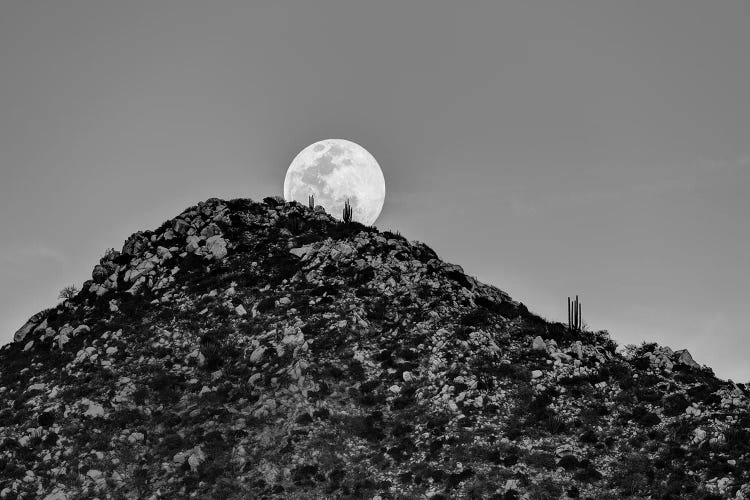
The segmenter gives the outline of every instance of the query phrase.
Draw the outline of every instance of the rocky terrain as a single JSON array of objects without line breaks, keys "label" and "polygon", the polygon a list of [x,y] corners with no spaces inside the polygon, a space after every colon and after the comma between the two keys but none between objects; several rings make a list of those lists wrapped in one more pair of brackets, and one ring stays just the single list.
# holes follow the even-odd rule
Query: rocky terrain
[{"label": "rocky terrain", "polygon": [[130,236],[121,251],[107,251],[78,295],[32,317],[0,351],[0,499],[348,498],[352,499],[445,498],[542,499],[575,498],[750,499],[750,420],[747,386],[717,379],[709,368],[698,365],[688,353],[652,344],[618,347],[605,332],[570,332],[566,325],[545,321],[503,292],[465,275],[460,266],[443,263],[427,245],[359,224],[338,222],[323,211],[269,197],[262,201],[208,199],[157,228]]}]

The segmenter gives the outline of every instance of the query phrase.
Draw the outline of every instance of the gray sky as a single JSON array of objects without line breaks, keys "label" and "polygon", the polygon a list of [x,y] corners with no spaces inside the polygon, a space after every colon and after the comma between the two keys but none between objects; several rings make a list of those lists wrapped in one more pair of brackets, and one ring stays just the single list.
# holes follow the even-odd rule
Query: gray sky
[{"label": "gray sky", "polygon": [[131,232],[155,227],[201,199],[279,195],[290,160],[308,144],[329,137],[349,139],[367,148],[382,166],[388,187],[385,207],[377,225],[428,243],[440,256],[504,290],[547,319],[567,321],[566,296],[580,294],[585,322],[594,329],[606,329],[622,344],[648,340],[686,349],[721,376],[749,381],[750,239],[747,220],[750,205],[750,4],[745,0],[581,1],[298,1],[72,1],[2,0],[0,12],[0,341],[7,341],[31,314],[54,304],[62,286],[82,283],[107,247],[119,248]]}]

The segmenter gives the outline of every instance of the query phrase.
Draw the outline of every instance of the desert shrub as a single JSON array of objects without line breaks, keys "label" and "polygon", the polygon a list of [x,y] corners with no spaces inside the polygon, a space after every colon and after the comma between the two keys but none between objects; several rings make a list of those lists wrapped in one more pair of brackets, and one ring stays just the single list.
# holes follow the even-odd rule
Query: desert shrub
[{"label": "desert shrub", "polygon": [[58,299],[67,300],[75,298],[80,292],[79,288],[74,285],[65,286],[58,294]]},{"label": "desert shrub", "polygon": [[686,390],[688,396],[694,401],[701,402],[707,405],[715,404],[719,404],[721,400],[720,396],[714,393],[715,388],[710,386],[707,384],[699,384]]},{"label": "desert shrub", "polygon": [[387,307],[387,301],[383,299],[372,301],[370,309],[369,307],[366,312],[368,319],[375,321],[381,321],[385,320],[388,312]]},{"label": "desert shrub", "polygon": [[360,360],[354,359],[350,359],[348,362],[348,371],[351,376],[353,380],[359,381],[365,379],[365,373],[363,365]]},{"label": "desert shrub", "polygon": [[543,452],[531,452],[525,459],[525,463],[530,466],[533,467],[541,468],[550,470],[554,469],[557,465],[555,461],[554,455],[549,453]]},{"label": "desert shrub", "polygon": [[665,397],[662,404],[664,409],[664,414],[667,416],[676,416],[682,414],[689,405],[689,403],[685,397],[681,394],[677,393],[678,394],[671,394]]},{"label": "desert shrub", "polygon": [[382,425],[382,413],[380,416],[376,411],[371,414],[366,416],[346,416],[342,418],[343,429],[354,435],[372,442],[379,442],[386,438]]},{"label": "desert shrub", "polygon": [[690,437],[696,427],[696,425],[688,419],[683,418],[673,423],[670,427],[670,433],[678,443],[684,441]]},{"label": "desert shrub", "polygon": [[38,418],[38,422],[40,426],[45,427],[50,427],[54,423],[55,419],[55,415],[53,411],[46,411],[39,414]]},{"label": "desert shrub", "polygon": [[148,389],[142,387],[135,390],[132,394],[132,398],[135,404],[139,406],[143,405],[148,397],[149,393]]},{"label": "desert shrub", "polygon": [[611,484],[622,493],[629,496],[641,495],[646,492],[647,488],[654,478],[654,468],[647,456],[637,453],[632,453],[622,457],[619,463],[619,467],[611,477]]},{"label": "desert shrub", "polygon": [[454,489],[461,483],[468,480],[474,476],[474,471],[470,468],[466,468],[460,472],[452,473],[448,474],[445,482],[447,489]]},{"label": "desert shrub", "polygon": [[634,421],[640,425],[647,427],[655,425],[661,422],[661,419],[655,413],[651,412],[643,406],[637,406],[633,408],[633,409],[629,417],[630,420]]},{"label": "desert shrub", "polygon": [[264,313],[273,310],[275,306],[275,298],[271,297],[264,298],[258,303],[257,310],[260,313]]},{"label": "desert shrub", "polygon": [[657,390],[650,387],[643,387],[637,388],[634,392],[634,396],[640,401],[653,403],[661,400],[661,393]]},{"label": "desert shrub", "polygon": [[563,468],[567,471],[571,471],[576,470],[579,466],[579,460],[573,455],[565,455],[560,458],[557,465]]},{"label": "desert shrub", "polygon": [[137,408],[123,408],[112,413],[111,422],[114,426],[116,428],[122,429],[135,427],[146,421],[147,417]]},{"label": "desert shrub", "polygon": [[554,323],[547,324],[547,330],[544,336],[545,338],[554,340],[558,343],[564,341],[571,340],[574,338],[574,334],[568,329],[566,325],[558,322]]},{"label": "desert shrub", "polygon": [[652,342],[650,343],[643,342],[639,348],[640,353],[645,354],[649,353],[653,353],[658,346],[657,344]]},{"label": "desert shrub", "polygon": [[391,239],[400,240],[405,242],[407,241],[405,237],[401,235],[399,231],[393,232],[389,230],[386,230],[380,233],[383,237],[387,239]]},{"label": "desert shrub", "polygon": [[183,381],[180,376],[167,372],[160,372],[150,380],[150,387],[160,401],[173,401],[179,399],[180,395],[179,390]]},{"label": "desert shrub", "polygon": [[337,221],[336,223],[332,223],[325,226],[326,234],[334,240],[344,239],[355,235],[362,231],[369,232],[368,227],[356,221],[352,221],[348,223]]},{"label": "desert shrub", "polygon": [[518,310],[512,303],[505,301],[497,302],[485,296],[480,296],[474,299],[476,305],[489,311],[490,313],[499,315],[506,318],[514,318],[518,316]]},{"label": "desert shrub", "polygon": [[750,450],[750,432],[740,426],[735,425],[729,428],[724,431],[725,441],[724,445],[727,450],[736,451],[736,452],[743,451],[746,453]]},{"label": "desert shrub", "polygon": [[598,440],[596,433],[591,429],[587,430],[581,435],[580,440],[583,443],[593,444],[597,442]]},{"label": "desert shrub", "polygon": [[650,362],[649,358],[645,357],[637,357],[632,360],[632,363],[634,367],[640,370],[645,370],[649,368],[650,366]]},{"label": "desert shrub", "polygon": [[460,322],[463,326],[470,327],[480,327],[487,326],[490,320],[490,316],[489,312],[486,308],[478,307],[462,315]]},{"label": "desert shrub", "polygon": [[26,471],[24,467],[16,464],[12,462],[8,458],[4,457],[0,457],[0,476],[5,477],[11,479],[20,479],[24,477]]},{"label": "desert shrub", "polygon": [[585,482],[594,482],[599,480],[602,478],[602,474],[598,471],[591,465],[579,471],[574,474],[574,479],[578,481]]},{"label": "desert shrub", "polygon": [[545,478],[537,483],[530,486],[528,492],[528,496],[530,500],[556,500],[561,497],[563,490],[559,484],[550,478]]},{"label": "desert shrub", "polygon": [[614,360],[609,360],[600,367],[597,377],[598,381],[606,381],[613,380],[622,384],[622,381],[631,380],[633,373],[631,368],[627,364]]},{"label": "desert shrub", "polygon": [[565,420],[558,416],[554,415],[548,415],[546,422],[546,430],[553,434],[563,433],[567,430],[567,426]]},{"label": "desert shrub", "polygon": [[537,396],[532,398],[527,408],[527,423],[531,424],[540,423],[546,425],[549,418],[555,416],[551,409],[549,408],[549,404],[553,402],[554,393],[549,389],[541,393]]}]

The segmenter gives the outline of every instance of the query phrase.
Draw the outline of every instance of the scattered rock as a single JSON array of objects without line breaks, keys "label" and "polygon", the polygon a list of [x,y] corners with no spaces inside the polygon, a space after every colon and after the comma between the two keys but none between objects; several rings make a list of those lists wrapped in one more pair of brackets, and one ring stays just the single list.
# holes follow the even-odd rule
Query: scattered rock
[{"label": "scattered rock", "polygon": [[[464,274],[462,267],[442,262],[426,245],[360,225],[336,223],[322,210],[270,198],[263,204],[212,199],[190,208],[156,230],[133,234],[120,253],[107,252],[78,296],[32,318],[0,352],[0,497],[56,500],[76,497],[169,498],[205,497],[294,498],[486,497],[521,498],[549,489],[556,498],[629,496],[633,491],[619,491],[617,479],[636,470],[617,444],[624,438],[636,448],[656,450],[648,459],[667,459],[694,478],[709,478],[688,492],[657,468],[636,494],[651,498],[717,495],[750,500],[739,473],[750,450],[740,438],[750,432],[745,415],[750,406],[747,385],[719,382],[707,370],[694,374],[678,368],[697,365],[688,353],[649,343],[615,351],[602,331],[576,335],[534,316],[504,292]],[[666,433],[685,452],[661,456]],[[718,461],[688,459],[709,449]],[[498,483],[497,466],[508,472]],[[465,445],[480,453],[464,454]]]},{"label": "scattered rock", "polygon": [[533,340],[532,345],[532,349],[535,351],[542,351],[546,352],[547,351],[547,347],[544,341],[541,336],[536,336]]},{"label": "scattered rock", "polygon": [[222,260],[227,254],[227,242],[219,235],[209,237],[206,241],[206,249],[212,256],[216,260]]},{"label": "scattered rock", "polygon": [[93,418],[100,417],[105,417],[105,411],[102,405],[94,402],[85,400],[84,403],[88,405],[88,409],[84,412],[84,416]]}]

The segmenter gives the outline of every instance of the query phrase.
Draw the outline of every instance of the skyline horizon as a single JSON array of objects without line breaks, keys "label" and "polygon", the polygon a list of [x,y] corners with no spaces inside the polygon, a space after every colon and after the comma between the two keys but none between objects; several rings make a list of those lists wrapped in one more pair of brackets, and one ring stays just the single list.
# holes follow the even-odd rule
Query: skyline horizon
[{"label": "skyline horizon", "polygon": [[[663,344],[654,339],[645,338],[638,342],[623,342],[607,328],[592,328],[581,314],[579,318],[580,330],[606,334],[611,339],[617,343],[616,352],[623,352],[634,346],[636,347],[646,344],[656,344],[660,346],[670,348],[673,352],[688,351],[695,358],[695,353],[684,347]],[[566,324],[561,315],[538,310],[534,306],[530,301],[522,300],[511,291],[499,284],[483,280],[482,276],[473,274],[467,272],[466,274],[479,281],[509,294],[512,300],[526,306],[530,312],[551,323]],[[234,199],[239,199],[251,201],[255,203],[263,203],[265,198],[274,198],[282,200],[286,203],[295,202],[304,207],[308,205],[295,200],[285,200],[282,187],[281,193],[275,193],[264,196],[252,197],[223,198],[218,196],[211,196],[184,207],[180,212],[191,207],[196,207],[212,199],[227,201]],[[380,233],[389,232],[399,235],[410,241],[424,244],[435,251],[441,261],[458,266],[466,271],[464,265],[460,262],[449,261],[443,258],[438,250],[425,241],[413,239],[396,228],[383,228],[379,227],[376,219],[375,224],[367,226],[377,229]],[[734,379],[730,377],[723,377],[716,371],[712,365],[702,362],[699,357],[696,361],[700,365],[711,369],[717,378],[730,381],[750,384],[750,377],[746,380]],[[134,234],[156,230],[161,225],[153,225],[152,228],[141,229],[130,234],[123,239],[123,246]],[[567,297],[568,303],[568,314],[570,311],[570,304],[574,300],[581,309],[580,294],[575,294]],[[78,292],[84,283],[91,280],[91,276],[79,283],[73,283],[63,287],[74,286]],[[108,247],[102,250],[102,255],[106,255],[112,249],[120,251],[122,246]],[[325,213],[340,221],[344,219],[328,211],[321,205]],[[48,305],[52,308],[65,301],[58,297],[58,303]],[[161,223],[167,222],[177,217],[178,213]],[[0,346],[9,343],[0,341]],[[19,326],[20,327],[28,320],[24,320]],[[11,334],[10,342],[14,342]],[[567,321],[571,321],[569,316]]]}]

